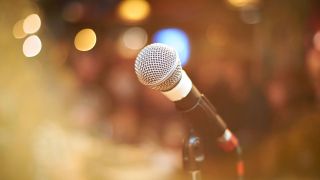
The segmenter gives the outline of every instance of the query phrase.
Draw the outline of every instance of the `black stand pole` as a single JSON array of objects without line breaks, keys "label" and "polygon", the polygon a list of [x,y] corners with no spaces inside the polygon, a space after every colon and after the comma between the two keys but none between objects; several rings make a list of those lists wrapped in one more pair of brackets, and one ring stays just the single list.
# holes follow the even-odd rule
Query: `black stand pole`
[{"label": "black stand pole", "polygon": [[190,129],[189,133],[187,137],[184,141],[183,154],[183,161],[184,169],[189,175],[189,179],[192,180],[202,180],[200,166],[203,161],[204,161],[205,157],[202,148],[201,142],[199,137],[194,134],[193,129]]}]

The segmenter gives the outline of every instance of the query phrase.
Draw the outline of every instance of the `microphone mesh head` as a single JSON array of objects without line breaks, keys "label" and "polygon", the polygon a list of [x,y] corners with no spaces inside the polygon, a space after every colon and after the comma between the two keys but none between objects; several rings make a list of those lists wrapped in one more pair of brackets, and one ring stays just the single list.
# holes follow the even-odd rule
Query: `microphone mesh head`
[{"label": "microphone mesh head", "polygon": [[136,59],[135,64],[135,71],[140,82],[145,85],[153,89],[163,91],[167,91],[175,87],[180,80],[182,75],[181,76],[182,71],[181,64],[179,59],[178,54],[173,48],[163,44],[157,43],[146,46],[141,50]]}]

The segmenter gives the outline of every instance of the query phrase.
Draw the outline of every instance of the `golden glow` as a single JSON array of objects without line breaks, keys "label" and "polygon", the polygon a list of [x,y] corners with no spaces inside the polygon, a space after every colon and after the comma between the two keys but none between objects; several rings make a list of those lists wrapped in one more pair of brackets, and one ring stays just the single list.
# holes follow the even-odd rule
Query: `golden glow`
[{"label": "golden glow", "polygon": [[24,43],[23,44],[23,52],[26,57],[33,57],[40,53],[42,46],[41,40],[40,40],[38,36],[34,35],[32,35],[25,39]]},{"label": "golden glow", "polygon": [[147,34],[145,30],[139,27],[132,27],[134,28],[129,28],[123,35],[122,39],[125,46],[130,49],[136,50],[140,49],[145,46],[145,45],[147,42]]},{"label": "golden glow", "polygon": [[131,21],[139,21],[144,19],[149,15],[150,11],[150,6],[148,2],[144,0],[125,0],[121,2],[118,9],[118,13],[120,17],[124,20]]},{"label": "golden glow", "polygon": [[24,20],[20,20],[14,25],[13,30],[12,32],[14,37],[18,39],[24,38],[27,34],[24,32],[23,28],[23,24]]},{"label": "golden glow", "polygon": [[91,29],[83,29],[77,33],[75,37],[74,44],[76,48],[77,49],[81,51],[88,51],[92,49],[95,46],[96,42],[96,36],[95,32]]},{"label": "golden glow", "polygon": [[36,33],[40,28],[41,26],[41,20],[39,16],[40,15],[34,14],[30,14],[32,15],[27,16],[24,21],[23,24],[23,29],[25,33],[30,34]]},{"label": "golden glow", "polygon": [[228,0],[228,1],[232,6],[239,7],[243,7],[254,4],[258,3],[258,0]]}]

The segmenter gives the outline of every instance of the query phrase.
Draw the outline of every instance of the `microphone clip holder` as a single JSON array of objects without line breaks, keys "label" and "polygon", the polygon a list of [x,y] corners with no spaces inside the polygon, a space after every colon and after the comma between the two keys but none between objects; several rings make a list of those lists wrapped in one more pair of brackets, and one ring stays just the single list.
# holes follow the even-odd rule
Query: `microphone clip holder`
[{"label": "microphone clip holder", "polygon": [[186,139],[184,139],[183,152],[183,162],[184,170],[189,174],[189,178],[187,179],[194,180],[200,180],[202,179],[201,174],[201,163],[204,161],[205,157],[203,150],[202,143],[203,142],[199,139],[201,138],[195,134],[193,129],[190,129],[189,133]]}]

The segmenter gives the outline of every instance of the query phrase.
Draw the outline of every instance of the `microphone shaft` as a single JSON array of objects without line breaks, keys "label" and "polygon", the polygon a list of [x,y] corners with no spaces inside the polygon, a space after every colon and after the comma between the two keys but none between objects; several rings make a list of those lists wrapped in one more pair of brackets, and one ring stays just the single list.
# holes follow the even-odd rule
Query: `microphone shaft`
[{"label": "microphone shaft", "polygon": [[175,102],[175,105],[178,110],[182,112],[183,117],[187,118],[192,124],[196,129],[200,128],[200,131],[203,127],[202,126],[209,131],[208,133],[213,135],[213,137],[217,137],[218,138],[222,136],[225,132],[227,128],[226,124],[218,114],[215,108],[205,96],[199,92],[199,90],[194,86],[192,86],[192,88],[188,95],[184,98],[180,100]]}]

